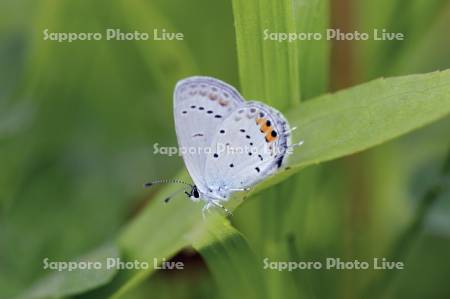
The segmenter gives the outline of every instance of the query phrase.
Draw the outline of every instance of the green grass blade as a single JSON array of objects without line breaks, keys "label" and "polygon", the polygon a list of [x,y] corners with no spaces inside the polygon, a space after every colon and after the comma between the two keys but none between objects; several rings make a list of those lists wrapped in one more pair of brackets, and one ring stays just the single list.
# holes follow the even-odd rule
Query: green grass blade
[{"label": "green grass blade", "polygon": [[[146,261],[151,266],[153,266],[153,258],[161,259],[170,257],[174,255],[181,249],[190,244],[190,235],[194,233],[202,227],[201,206],[193,204],[189,201],[183,198],[175,198],[168,204],[164,204],[164,199],[175,191],[178,190],[179,186],[169,186],[163,188],[152,200],[141,214],[128,225],[119,237],[118,243],[125,256],[130,259],[137,259],[141,261]],[[154,268],[129,274],[131,278],[113,294],[113,298],[120,298],[154,272]],[[184,172],[179,178],[185,180],[189,180],[188,173]]]},{"label": "green grass blade", "polygon": [[[255,56],[249,56],[239,60],[239,66],[241,70],[261,63],[273,69],[278,68],[278,61],[272,58],[279,51],[285,55],[290,51],[295,51],[298,58],[295,77],[275,76],[269,75],[271,80],[264,80],[264,72],[249,74],[241,73],[241,82],[243,87],[244,95],[248,97],[245,90],[273,90],[272,87],[281,86],[290,80],[299,80],[299,91],[302,100],[325,93],[328,87],[329,55],[329,42],[325,39],[320,40],[288,41],[281,42],[268,40],[263,41],[265,53],[271,53],[257,61]],[[256,200],[251,209],[244,210],[235,221],[241,217],[245,223],[253,222],[257,229],[246,232],[249,239],[262,241],[254,248],[261,248],[260,255],[280,259],[286,257],[284,247],[280,245],[281,236],[287,225],[284,217],[280,217],[285,209],[289,206],[288,201],[303,196],[293,192],[294,186],[298,185],[298,179],[294,179],[261,194],[261,200]],[[274,30],[275,26],[262,28],[259,33],[255,32],[255,37],[263,38],[262,31],[266,29],[270,32],[295,33],[324,33],[328,24],[328,0],[306,0],[304,1],[292,1],[292,13],[286,15],[292,19],[293,27]],[[270,298],[276,298],[288,296],[302,291],[292,285],[289,275],[275,271],[264,272],[266,283]],[[253,46],[248,43],[243,43],[238,49],[238,53],[253,52]],[[262,99],[270,104],[279,105],[271,102],[276,95],[268,92]],[[244,24],[240,27],[235,28],[237,33],[247,30],[251,24]],[[280,108],[294,107],[297,102],[287,102]],[[239,16],[235,10],[235,19],[239,22]],[[279,204],[279,199],[283,198],[284,205]],[[290,63],[297,63],[291,59]],[[250,74],[252,77],[243,77]],[[282,23],[282,18],[277,20]]]},{"label": "green grass blade", "polygon": [[319,95],[327,89],[328,83],[329,53],[329,44],[327,40],[311,41],[278,42],[269,39],[264,41],[266,29],[268,33],[301,33],[316,32],[323,33],[328,25],[328,1],[322,0],[294,2],[285,0],[281,1],[262,1],[252,0],[248,1],[234,0],[233,7],[235,21],[240,79],[242,86],[243,93],[247,98],[258,99],[282,109],[297,104],[301,98],[306,99]]},{"label": "green grass blade", "polygon": [[[299,72],[301,92],[301,96],[302,100],[311,98],[322,94],[327,91],[328,87],[330,59],[329,60],[330,50],[330,43],[326,38],[319,40],[312,40],[298,41],[299,68]],[[299,1],[296,8],[296,32],[309,33],[320,33],[324,36],[329,24],[329,0],[307,0],[305,1]]]},{"label": "green grass blade", "polygon": [[232,0],[235,21],[239,68],[243,93],[247,98],[261,100],[278,108],[283,109],[296,104],[300,101],[300,87],[298,54],[296,43],[281,43],[270,40],[264,40],[264,30],[271,32],[296,32],[295,13],[292,1],[284,0],[277,1],[261,0]]},{"label": "green grass blade", "polygon": [[384,79],[379,79],[332,94],[326,95],[307,102],[297,110],[287,114],[292,126],[297,126],[299,129],[293,140],[304,140],[304,145],[293,153],[290,164],[294,166],[304,166],[337,158],[358,152],[387,141],[444,117],[450,113],[450,69],[446,71]]},{"label": "green grass blade", "polygon": [[244,238],[236,229],[232,227],[228,221],[222,219],[221,221],[215,221],[205,228],[204,233],[196,238],[193,242],[193,247],[198,250],[205,260],[218,286],[223,298],[267,298],[266,293],[264,279],[262,272],[262,264],[258,263],[257,259]]}]

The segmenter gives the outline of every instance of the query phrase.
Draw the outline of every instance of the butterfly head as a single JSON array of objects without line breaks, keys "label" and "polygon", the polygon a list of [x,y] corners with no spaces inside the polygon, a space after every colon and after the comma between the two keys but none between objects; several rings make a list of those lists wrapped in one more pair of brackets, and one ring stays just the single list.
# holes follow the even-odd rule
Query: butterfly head
[{"label": "butterfly head", "polygon": [[200,200],[200,193],[197,187],[198,186],[192,185],[192,188],[190,193],[187,193],[190,199],[194,201],[196,201]]}]

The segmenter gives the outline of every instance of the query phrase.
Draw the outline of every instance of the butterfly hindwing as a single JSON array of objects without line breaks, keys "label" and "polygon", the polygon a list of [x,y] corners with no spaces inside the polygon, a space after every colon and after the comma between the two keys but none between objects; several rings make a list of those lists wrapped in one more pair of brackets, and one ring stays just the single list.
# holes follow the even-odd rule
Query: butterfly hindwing
[{"label": "butterfly hindwing", "polygon": [[208,77],[190,77],[177,83],[174,93],[174,113],[176,132],[179,145],[186,166],[195,184],[201,189],[205,189],[205,181],[204,172],[208,149],[216,133],[217,129],[232,112],[244,105],[244,101],[240,94],[231,86],[219,80]]},{"label": "butterfly hindwing", "polygon": [[207,184],[212,189],[226,189],[230,190],[246,188],[251,186],[262,180],[280,168],[289,153],[290,137],[286,133],[289,129],[288,124],[280,112],[271,107],[259,102],[248,102],[232,113],[216,128],[215,137],[212,141],[211,149],[217,148],[218,152],[209,154],[207,158],[204,176]]}]

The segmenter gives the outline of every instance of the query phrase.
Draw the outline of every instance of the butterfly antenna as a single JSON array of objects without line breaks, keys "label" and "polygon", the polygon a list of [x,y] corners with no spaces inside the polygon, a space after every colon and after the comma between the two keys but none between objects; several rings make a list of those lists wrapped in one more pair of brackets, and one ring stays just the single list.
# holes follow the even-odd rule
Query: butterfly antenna
[{"label": "butterfly antenna", "polygon": [[167,203],[175,196],[179,194],[180,192],[185,191],[186,193],[185,188],[181,188],[183,189],[180,189],[176,191],[164,199],[164,202]]},{"label": "butterfly antenna", "polygon": [[144,187],[148,188],[154,186],[152,185],[160,184],[164,184],[171,183],[182,184],[191,187],[193,187],[193,185],[185,182],[181,180],[177,179],[159,179],[161,180],[157,180],[150,182],[144,184]]}]

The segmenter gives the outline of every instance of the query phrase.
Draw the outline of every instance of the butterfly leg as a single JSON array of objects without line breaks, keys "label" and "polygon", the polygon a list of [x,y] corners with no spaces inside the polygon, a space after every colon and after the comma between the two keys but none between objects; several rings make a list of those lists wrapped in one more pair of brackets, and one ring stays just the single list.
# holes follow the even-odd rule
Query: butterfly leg
[{"label": "butterfly leg", "polygon": [[212,200],[211,203],[216,206],[219,207],[224,210],[227,215],[227,216],[231,216],[232,215],[231,211],[226,208],[221,204],[218,201]]},{"label": "butterfly leg", "polygon": [[204,221],[206,218],[206,212],[214,205],[209,201],[203,206],[202,211],[202,217]]},{"label": "butterfly leg", "polygon": [[251,189],[249,188],[236,188],[232,189],[227,189],[230,191],[248,191]]},{"label": "butterfly leg", "polygon": [[294,127],[289,130],[287,130],[283,132],[285,135],[285,136],[289,136],[289,134],[297,129],[297,127]]},{"label": "butterfly leg", "polygon": [[303,140],[299,142],[291,145],[287,147],[292,148],[298,147],[302,145],[303,145],[304,141]]}]

